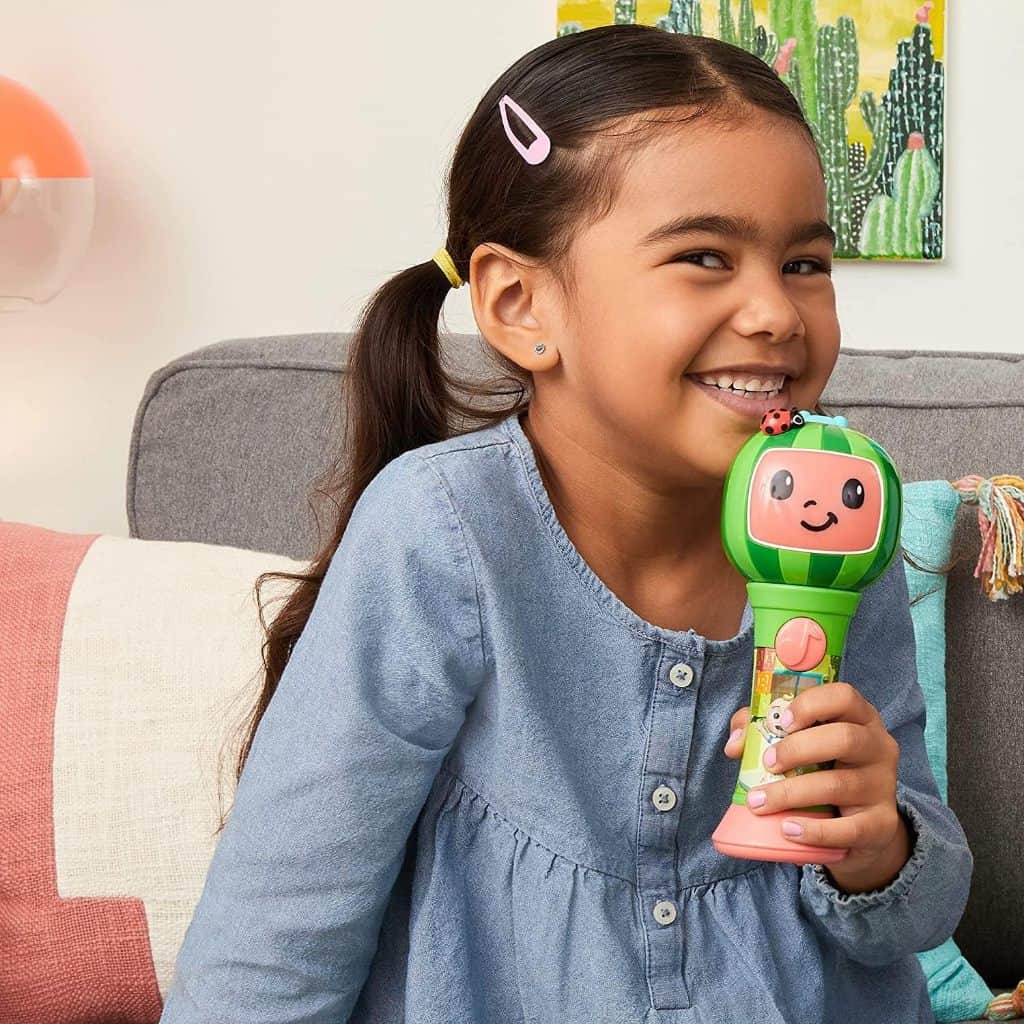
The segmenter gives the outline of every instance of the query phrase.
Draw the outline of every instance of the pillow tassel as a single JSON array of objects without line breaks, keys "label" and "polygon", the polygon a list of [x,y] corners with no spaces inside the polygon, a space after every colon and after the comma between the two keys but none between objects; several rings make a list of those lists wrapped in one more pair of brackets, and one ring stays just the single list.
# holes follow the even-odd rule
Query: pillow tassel
[{"label": "pillow tassel", "polygon": [[1024,980],[1021,980],[1013,991],[997,996],[988,1004],[983,1020],[1014,1020],[1024,1018]]},{"label": "pillow tassel", "polygon": [[973,575],[977,577],[986,574],[982,579],[982,589],[991,601],[1004,600],[1010,595],[1024,589],[1024,489],[1024,478],[1008,475],[999,475],[987,478],[976,475],[969,475],[951,483],[958,493],[961,503],[978,505],[977,517],[982,540],[980,556]]}]

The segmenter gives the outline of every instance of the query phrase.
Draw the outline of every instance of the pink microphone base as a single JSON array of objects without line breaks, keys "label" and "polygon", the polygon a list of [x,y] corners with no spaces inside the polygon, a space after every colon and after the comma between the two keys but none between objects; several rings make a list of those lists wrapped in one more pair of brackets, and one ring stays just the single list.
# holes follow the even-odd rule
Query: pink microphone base
[{"label": "pink microphone base", "polygon": [[781,832],[782,821],[788,817],[817,818],[830,818],[834,815],[818,811],[798,811],[790,810],[760,815],[755,814],[745,805],[731,803],[712,837],[712,844],[720,853],[739,858],[800,864],[809,863],[833,863],[843,860],[848,853],[848,849],[812,845],[789,840]]}]

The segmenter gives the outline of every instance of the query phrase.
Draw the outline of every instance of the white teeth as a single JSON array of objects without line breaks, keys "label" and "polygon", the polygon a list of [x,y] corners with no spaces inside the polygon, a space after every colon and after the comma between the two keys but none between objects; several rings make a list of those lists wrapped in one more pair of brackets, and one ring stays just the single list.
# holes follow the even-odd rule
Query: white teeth
[{"label": "white teeth", "polygon": [[703,382],[731,392],[753,398],[771,398],[780,394],[785,382],[785,375],[772,378],[760,378],[754,377],[746,378],[723,374],[715,376],[697,376],[697,379]]}]

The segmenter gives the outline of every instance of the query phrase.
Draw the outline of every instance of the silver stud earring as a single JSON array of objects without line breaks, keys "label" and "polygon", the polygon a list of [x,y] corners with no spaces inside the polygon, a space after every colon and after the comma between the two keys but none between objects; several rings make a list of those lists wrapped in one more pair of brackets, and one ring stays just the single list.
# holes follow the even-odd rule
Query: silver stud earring
[{"label": "silver stud earring", "polygon": [[535,352],[539,354],[544,352],[546,346],[542,343],[535,346]]}]

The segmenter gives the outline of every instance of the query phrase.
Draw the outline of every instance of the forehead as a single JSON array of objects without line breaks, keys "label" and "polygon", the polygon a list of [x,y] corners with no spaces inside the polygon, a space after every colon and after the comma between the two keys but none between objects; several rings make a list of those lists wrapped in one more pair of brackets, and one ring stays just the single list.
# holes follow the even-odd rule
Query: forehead
[{"label": "forehead", "polygon": [[617,200],[609,216],[597,226],[621,244],[624,236],[637,242],[647,232],[680,215],[697,210],[746,215],[758,221],[769,238],[782,237],[794,224],[827,216],[826,188],[812,144],[798,125],[768,117],[761,121],[722,126],[703,119],[679,126],[667,126],[628,153]]}]

